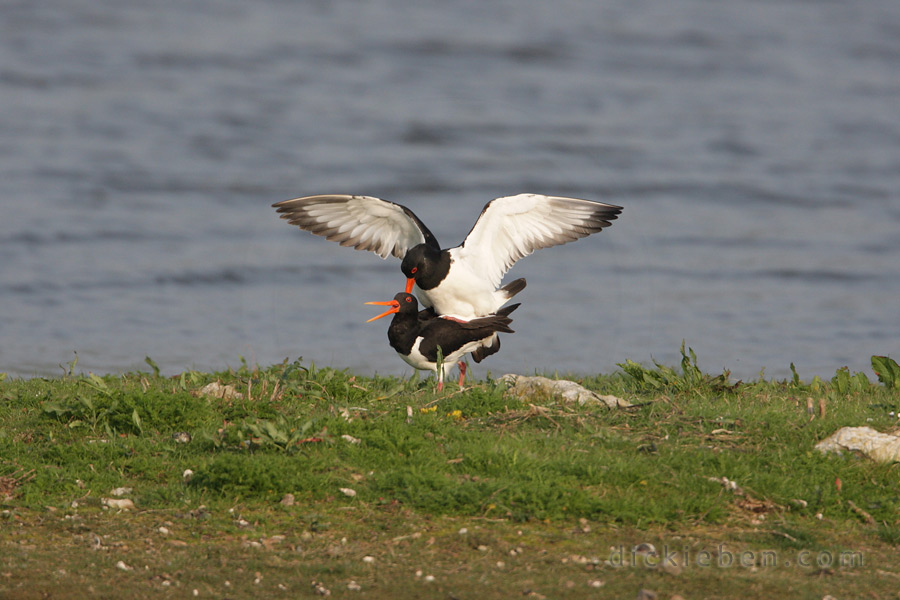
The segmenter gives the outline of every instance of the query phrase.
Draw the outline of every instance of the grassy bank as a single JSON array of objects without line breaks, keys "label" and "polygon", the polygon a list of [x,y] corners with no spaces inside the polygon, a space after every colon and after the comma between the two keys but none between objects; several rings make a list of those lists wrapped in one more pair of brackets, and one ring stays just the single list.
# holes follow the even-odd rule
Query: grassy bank
[{"label": "grassy bank", "polygon": [[821,455],[812,446],[844,425],[868,425],[886,433],[900,426],[900,379],[892,362],[875,362],[881,382],[842,370],[832,379],[739,382],[702,373],[690,351],[678,368],[623,363],[620,373],[579,379],[587,388],[631,401],[631,408],[609,409],[603,404],[570,405],[551,398],[514,398],[499,381],[474,382],[462,393],[449,386],[438,396],[429,380],[361,376],[300,362],[217,373],[187,372],[173,378],[160,376],[151,361],[149,372],[105,377],[69,374],[55,379],[4,380],[0,387],[0,598],[206,597],[531,598],[632,597],[644,587],[664,598],[745,598],[900,597],[900,468],[850,456]]}]

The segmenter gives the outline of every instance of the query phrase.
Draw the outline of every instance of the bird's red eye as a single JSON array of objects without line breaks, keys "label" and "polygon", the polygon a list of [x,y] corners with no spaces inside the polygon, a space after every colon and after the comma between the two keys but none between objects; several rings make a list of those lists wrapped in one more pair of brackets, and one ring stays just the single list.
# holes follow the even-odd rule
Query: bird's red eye
[{"label": "bird's red eye", "polygon": [[411,297],[408,297],[404,300],[409,303],[410,301],[411,303]]},{"label": "bird's red eye", "polygon": [[418,271],[418,268],[416,267],[414,267],[411,269],[411,273],[414,274]]}]

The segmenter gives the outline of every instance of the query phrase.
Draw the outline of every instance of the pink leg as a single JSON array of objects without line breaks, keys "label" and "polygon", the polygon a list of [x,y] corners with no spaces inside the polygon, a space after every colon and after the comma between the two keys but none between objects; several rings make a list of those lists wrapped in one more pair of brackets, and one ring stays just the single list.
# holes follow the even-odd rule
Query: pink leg
[{"label": "pink leg", "polygon": [[438,392],[441,392],[443,388],[443,382],[441,378],[438,382],[437,389]]},{"label": "pink leg", "polygon": [[457,366],[460,374],[458,384],[462,390],[466,374],[466,369],[467,369],[466,365],[463,361],[459,361]]}]

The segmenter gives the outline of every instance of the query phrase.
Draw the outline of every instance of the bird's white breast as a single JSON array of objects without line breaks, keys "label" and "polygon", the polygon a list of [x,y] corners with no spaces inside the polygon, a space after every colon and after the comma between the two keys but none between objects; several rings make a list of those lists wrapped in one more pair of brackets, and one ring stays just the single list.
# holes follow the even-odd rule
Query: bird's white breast
[{"label": "bird's white breast", "polygon": [[450,249],[451,267],[446,277],[437,287],[430,290],[418,290],[417,294],[426,306],[433,306],[438,314],[455,316],[467,320],[495,313],[507,300],[504,293],[496,291],[489,281],[477,273],[477,269],[466,260],[460,260],[458,256],[458,248]]}]

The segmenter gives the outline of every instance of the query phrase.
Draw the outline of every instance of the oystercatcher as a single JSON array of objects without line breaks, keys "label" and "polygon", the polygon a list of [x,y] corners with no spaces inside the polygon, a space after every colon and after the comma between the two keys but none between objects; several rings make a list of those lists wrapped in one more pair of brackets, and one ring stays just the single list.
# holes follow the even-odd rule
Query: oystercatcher
[{"label": "oystercatcher", "polygon": [[[466,364],[459,360],[465,354],[479,349],[499,332],[514,333],[508,326],[512,321],[508,315],[520,305],[514,304],[500,310],[495,314],[470,320],[465,320],[444,316],[435,316],[427,309],[420,312],[416,298],[411,294],[403,292],[396,294],[393,300],[385,302],[367,302],[366,304],[391,306],[387,311],[366,321],[370,322],[394,313],[388,332],[390,344],[405,362],[416,369],[434,371],[438,380],[438,392],[443,389],[444,372],[456,361],[459,368],[459,387],[463,386],[466,373]],[[438,351],[442,354],[440,369],[438,363]]]},{"label": "oystercatcher", "polygon": [[498,198],[487,203],[473,227],[461,245],[442,250],[434,235],[412,211],[404,206],[373,197],[348,195],[318,195],[282,201],[273,205],[289,223],[343,245],[373,252],[386,259],[391,254],[402,259],[401,270],[407,278],[406,292],[410,293],[415,287],[423,305],[434,309],[438,315],[451,315],[467,320],[493,314],[513,296],[525,287],[525,279],[519,279],[499,288],[503,276],[520,259],[540,249],[567,243],[600,231],[616,219],[623,207],[588,200],[531,194]]}]

